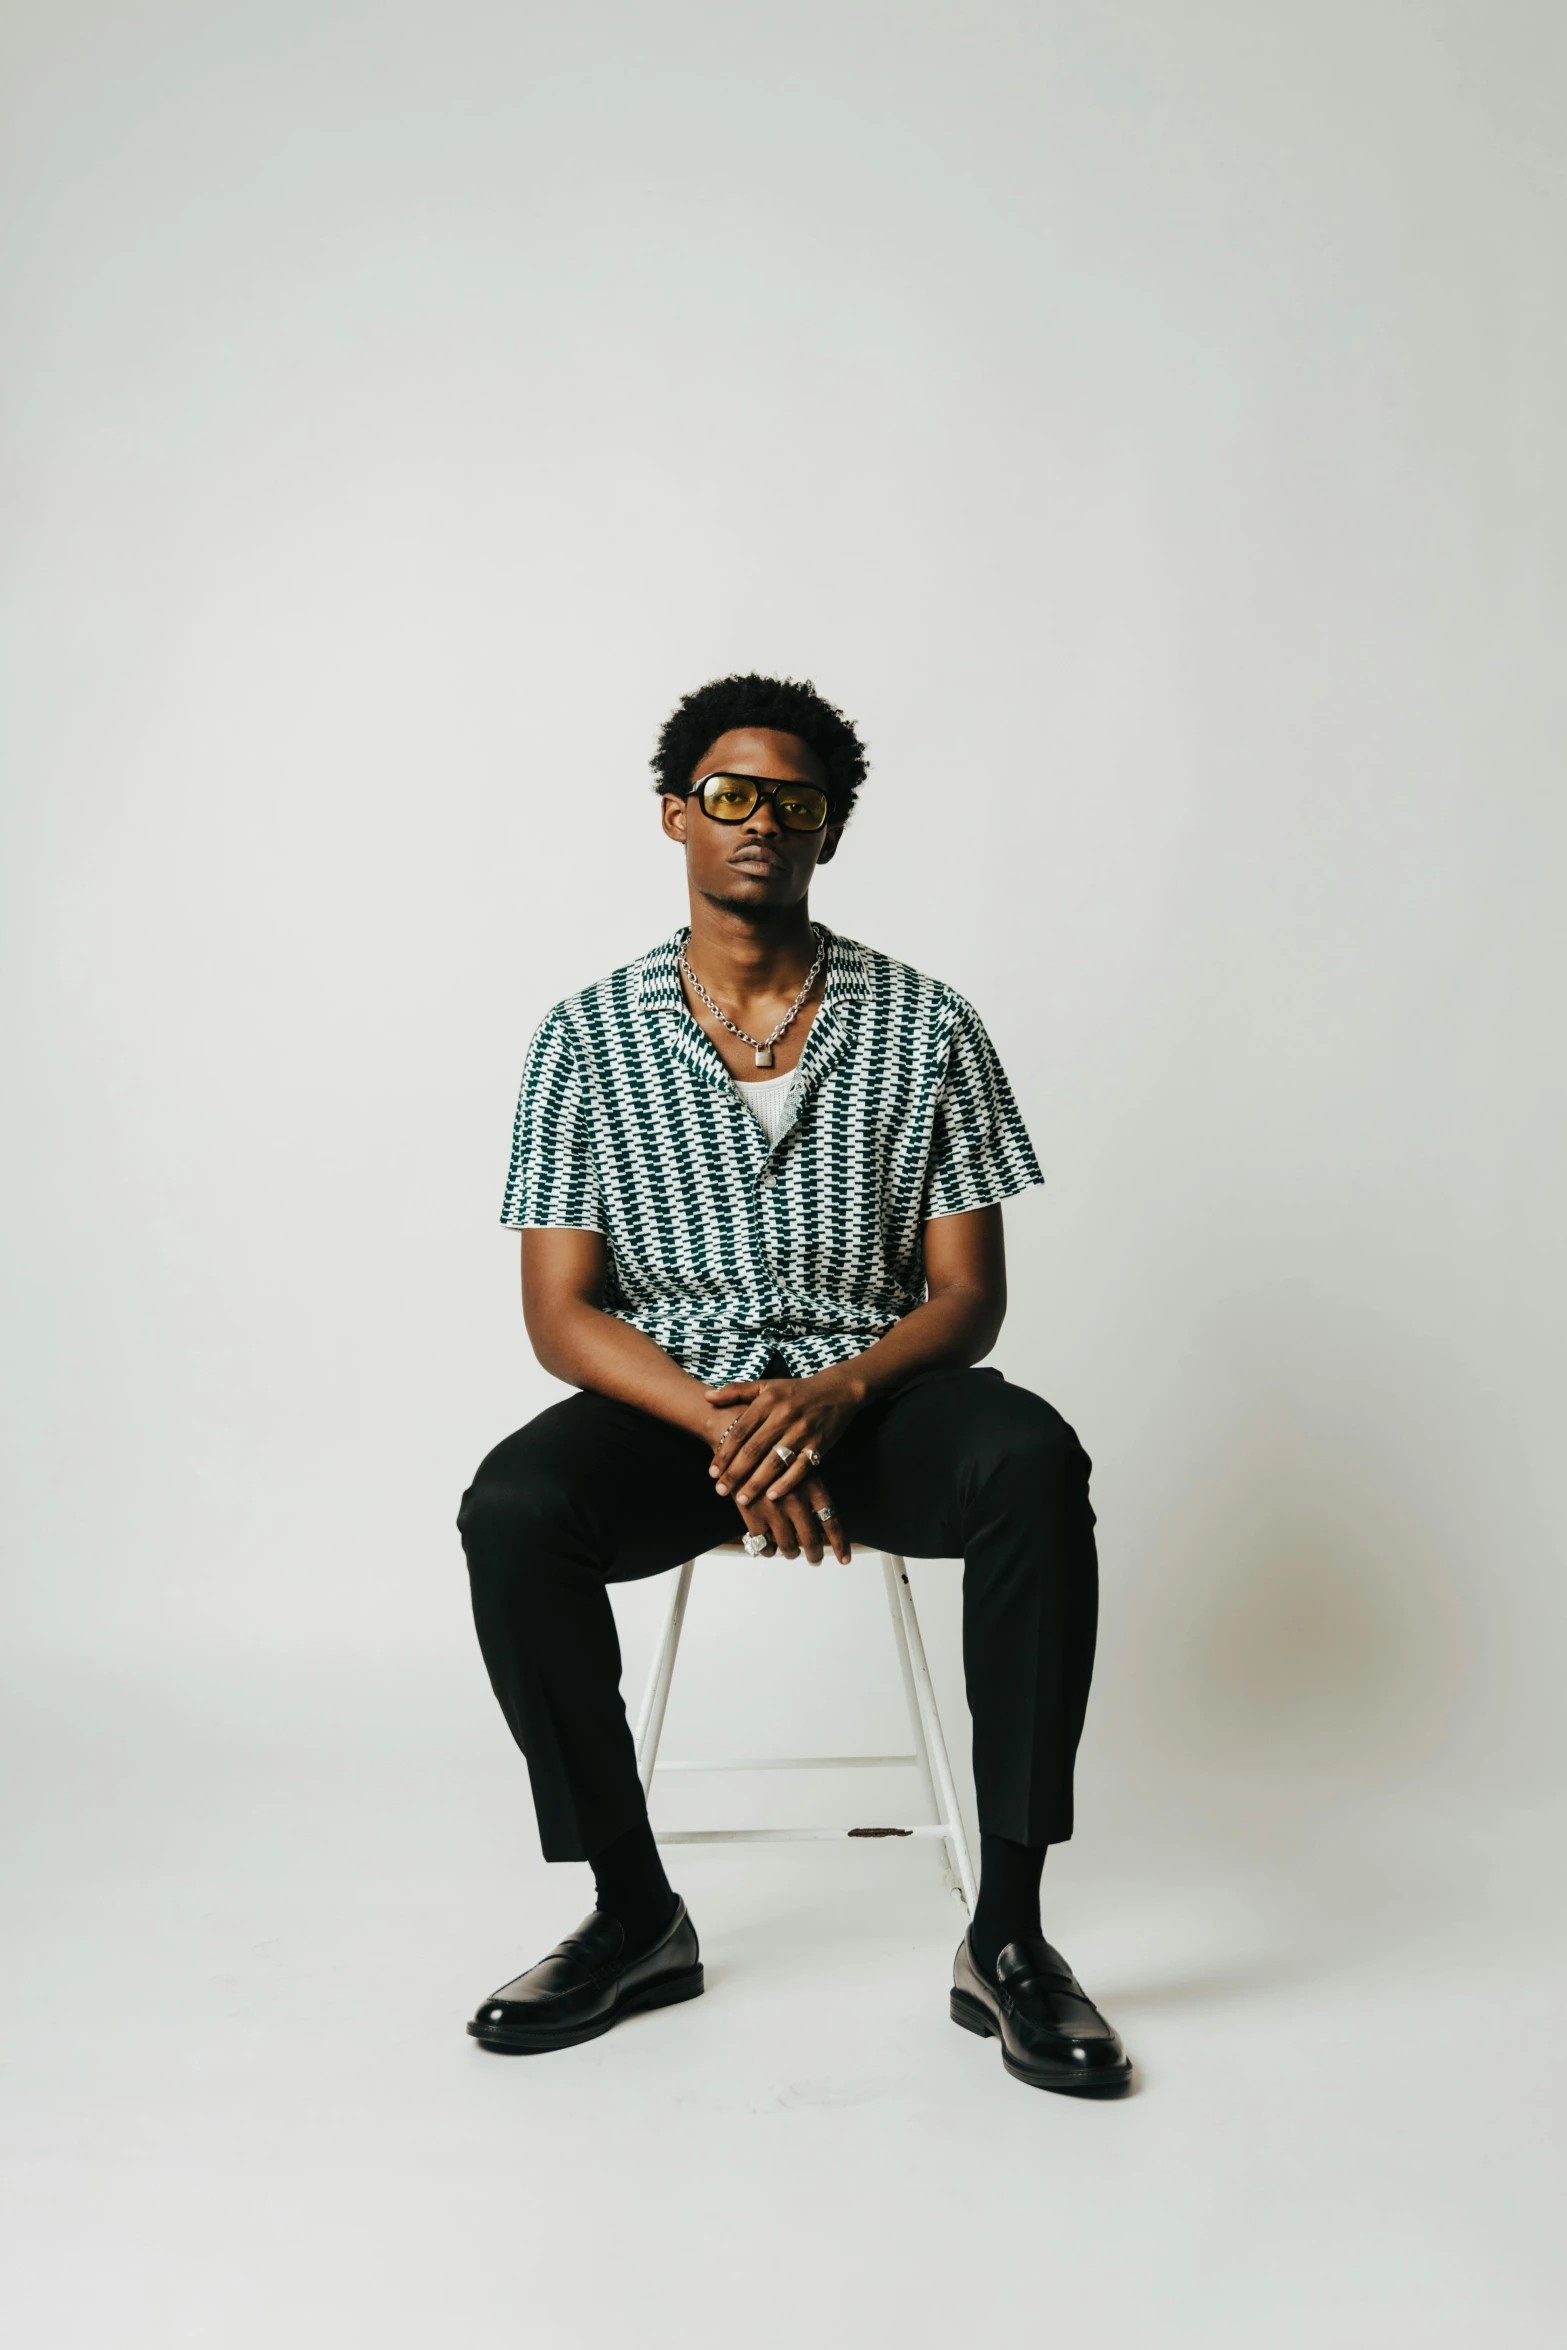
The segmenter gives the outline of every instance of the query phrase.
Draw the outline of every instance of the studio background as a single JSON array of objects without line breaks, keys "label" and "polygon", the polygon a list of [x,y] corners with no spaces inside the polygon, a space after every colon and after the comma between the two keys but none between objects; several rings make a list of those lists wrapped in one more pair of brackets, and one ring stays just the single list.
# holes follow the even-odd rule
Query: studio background
[{"label": "studio background", "polygon": [[[627,2227],[702,2340],[795,2341],[824,2290],[828,2342],[889,2311],[932,2342],[970,2311],[984,2160],[1020,2164],[1036,2255],[987,2274],[993,2323],[1053,2307],[1088,2341],[1365,2342],[1468,2345],[1480,2312],[1521,2350],[1556,2338],[1541,2066],[1560,1924],[1562,1243],[1563,20],[1552,7],[1159,0],[970,6],[91,5],[20,0],[6,14],[5,440],[7,1527],[20,2280],[32,2341],[294,2341],[608,2339],[641,2307],[638,2257],[615,2255],[584,2338],[578,2240],[532,2202],[572,2127],[612,2128]],[[815,910],[971,996],[1006,1062],[1048,1180],[1006,1211],[1012,1306],[994,1361],[1062,1408],[1094,1457],[1105,1606],[1074,1846],[1050,1861],[1046,1913],[1148,2069],[1122,2135],[973,2072],[941,2012],[956,1913],[920,1851],[692,1858],[681,1879],[728,1963],[722,2049],[479,2075],[462,2016],[586,1907],[586,1874],[539,1868],[525,1777],[481,1675],[452,1517],[479,1455],[561,1391],[530,1360],[499,1205],[521,1052],[544,1010],[685,918],[646,760],[678,693],[733,667],[810,677],[863,728],[874,767]],[[730,1565],[698,1573],[669,1742],[875,1748],[899,1699],[874,1572]],[[1333,2054],[1370,1977],[1402,2055],[1458,2032],[1466,2093],[1512,2084],[1459,2128],[1426,2071],[1352,2123]],[[850,2027],[890,1918],[930,1980],[883,2072]],[[950,1732],[964,1749],[955,1565],[914,1570]],[[842,2060],[820,2055],[799,1974],[766,1976],[770,1938],[802,1922]],[[512,2215],[526,2208],[527,2290],[464,2249],[463,2214]],[[680,1818],[800,1817],[803,1792],[684,1786]],[[1119,2307],[1048,2274],[1065,2246],[1122,2255]],[[716,2152],[731,2179],[691,2241],[677,2181]],[[620,1595],[633,1696],[663,1593]],[[764,2308],[744,2300],[779,2231],[797,2248]],[[1482,2051],[1449,2024],[1484,1995],[1506,2021]],[[781,2001],[759,2050],[749,1964]],[[929,2230],[954,2246],[951,2272],[918,2278]]]}]

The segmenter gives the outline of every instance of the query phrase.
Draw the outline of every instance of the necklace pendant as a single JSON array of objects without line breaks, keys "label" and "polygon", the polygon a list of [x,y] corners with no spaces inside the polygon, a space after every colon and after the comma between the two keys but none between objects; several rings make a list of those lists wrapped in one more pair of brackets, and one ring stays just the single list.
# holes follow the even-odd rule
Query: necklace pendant
[{"label": "necklace pendant", "polygon": [[755,1051],[755,1066],[759,1068],[771,1068],[774,1064],[774,1054],[771,1044],[764,1043],[756,1046]]}]

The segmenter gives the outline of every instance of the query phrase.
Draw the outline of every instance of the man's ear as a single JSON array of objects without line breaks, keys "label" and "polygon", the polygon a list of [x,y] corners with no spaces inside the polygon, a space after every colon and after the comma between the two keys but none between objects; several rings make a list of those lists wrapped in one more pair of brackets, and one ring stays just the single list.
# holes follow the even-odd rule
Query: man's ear
[{"label": "man's ear", "polygon": [[661,796],[662,828],[666,836],[684,845],[686,840],[687,801],[679,795],[665,794]]},{"label": "man's ear", "polygon": [[830,861],[835,854],[843,831],[843,824],[827,826],[824,836],[823,845],[816,860],[818,866]]}]

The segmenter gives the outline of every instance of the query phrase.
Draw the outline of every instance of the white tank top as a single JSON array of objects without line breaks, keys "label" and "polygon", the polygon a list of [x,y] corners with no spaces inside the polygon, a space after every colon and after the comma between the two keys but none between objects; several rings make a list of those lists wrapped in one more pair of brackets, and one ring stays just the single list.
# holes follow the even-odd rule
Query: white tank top
[{"label": "white tank top", "polygon": [[776,1142],[786,1120],[789,1098],[796,1072],[791,1070],[773,1078],[757,1081],[749,1081],[731,1078],[739,1094],[761,1123],[770,1143]]}]

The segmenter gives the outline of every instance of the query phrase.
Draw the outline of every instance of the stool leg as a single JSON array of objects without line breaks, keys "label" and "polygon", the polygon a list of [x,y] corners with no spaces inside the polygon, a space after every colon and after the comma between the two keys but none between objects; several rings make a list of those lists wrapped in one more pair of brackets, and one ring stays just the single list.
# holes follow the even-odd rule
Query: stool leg
[{"label": "stool leg", "polygon": [[892,1554],[882,1553],[881,1557],[885,1587],[915,1753],[921,1768],[932,1813],[939,1820],[941,1813],[910,1656],[898,1591],[898,1574],[905,1562]]},{"label": "stool leg", "polygon": [[650,1790],[695,1561],[688,1560],[678,1570],[660,1642],[652,1663],[641,1704],[635,1740],[639,1774],[645,1796]]},{"label": "stool leg", "polygon": [[972,1917],[977,1898],[977,1885],[913,1598],[905,1560],[895,1556],[889,1562],[922,1723],[924,1746],[937,1789],[936,1814],[946,1830],[946,1845],[958,1877],[963,1900]]}]

